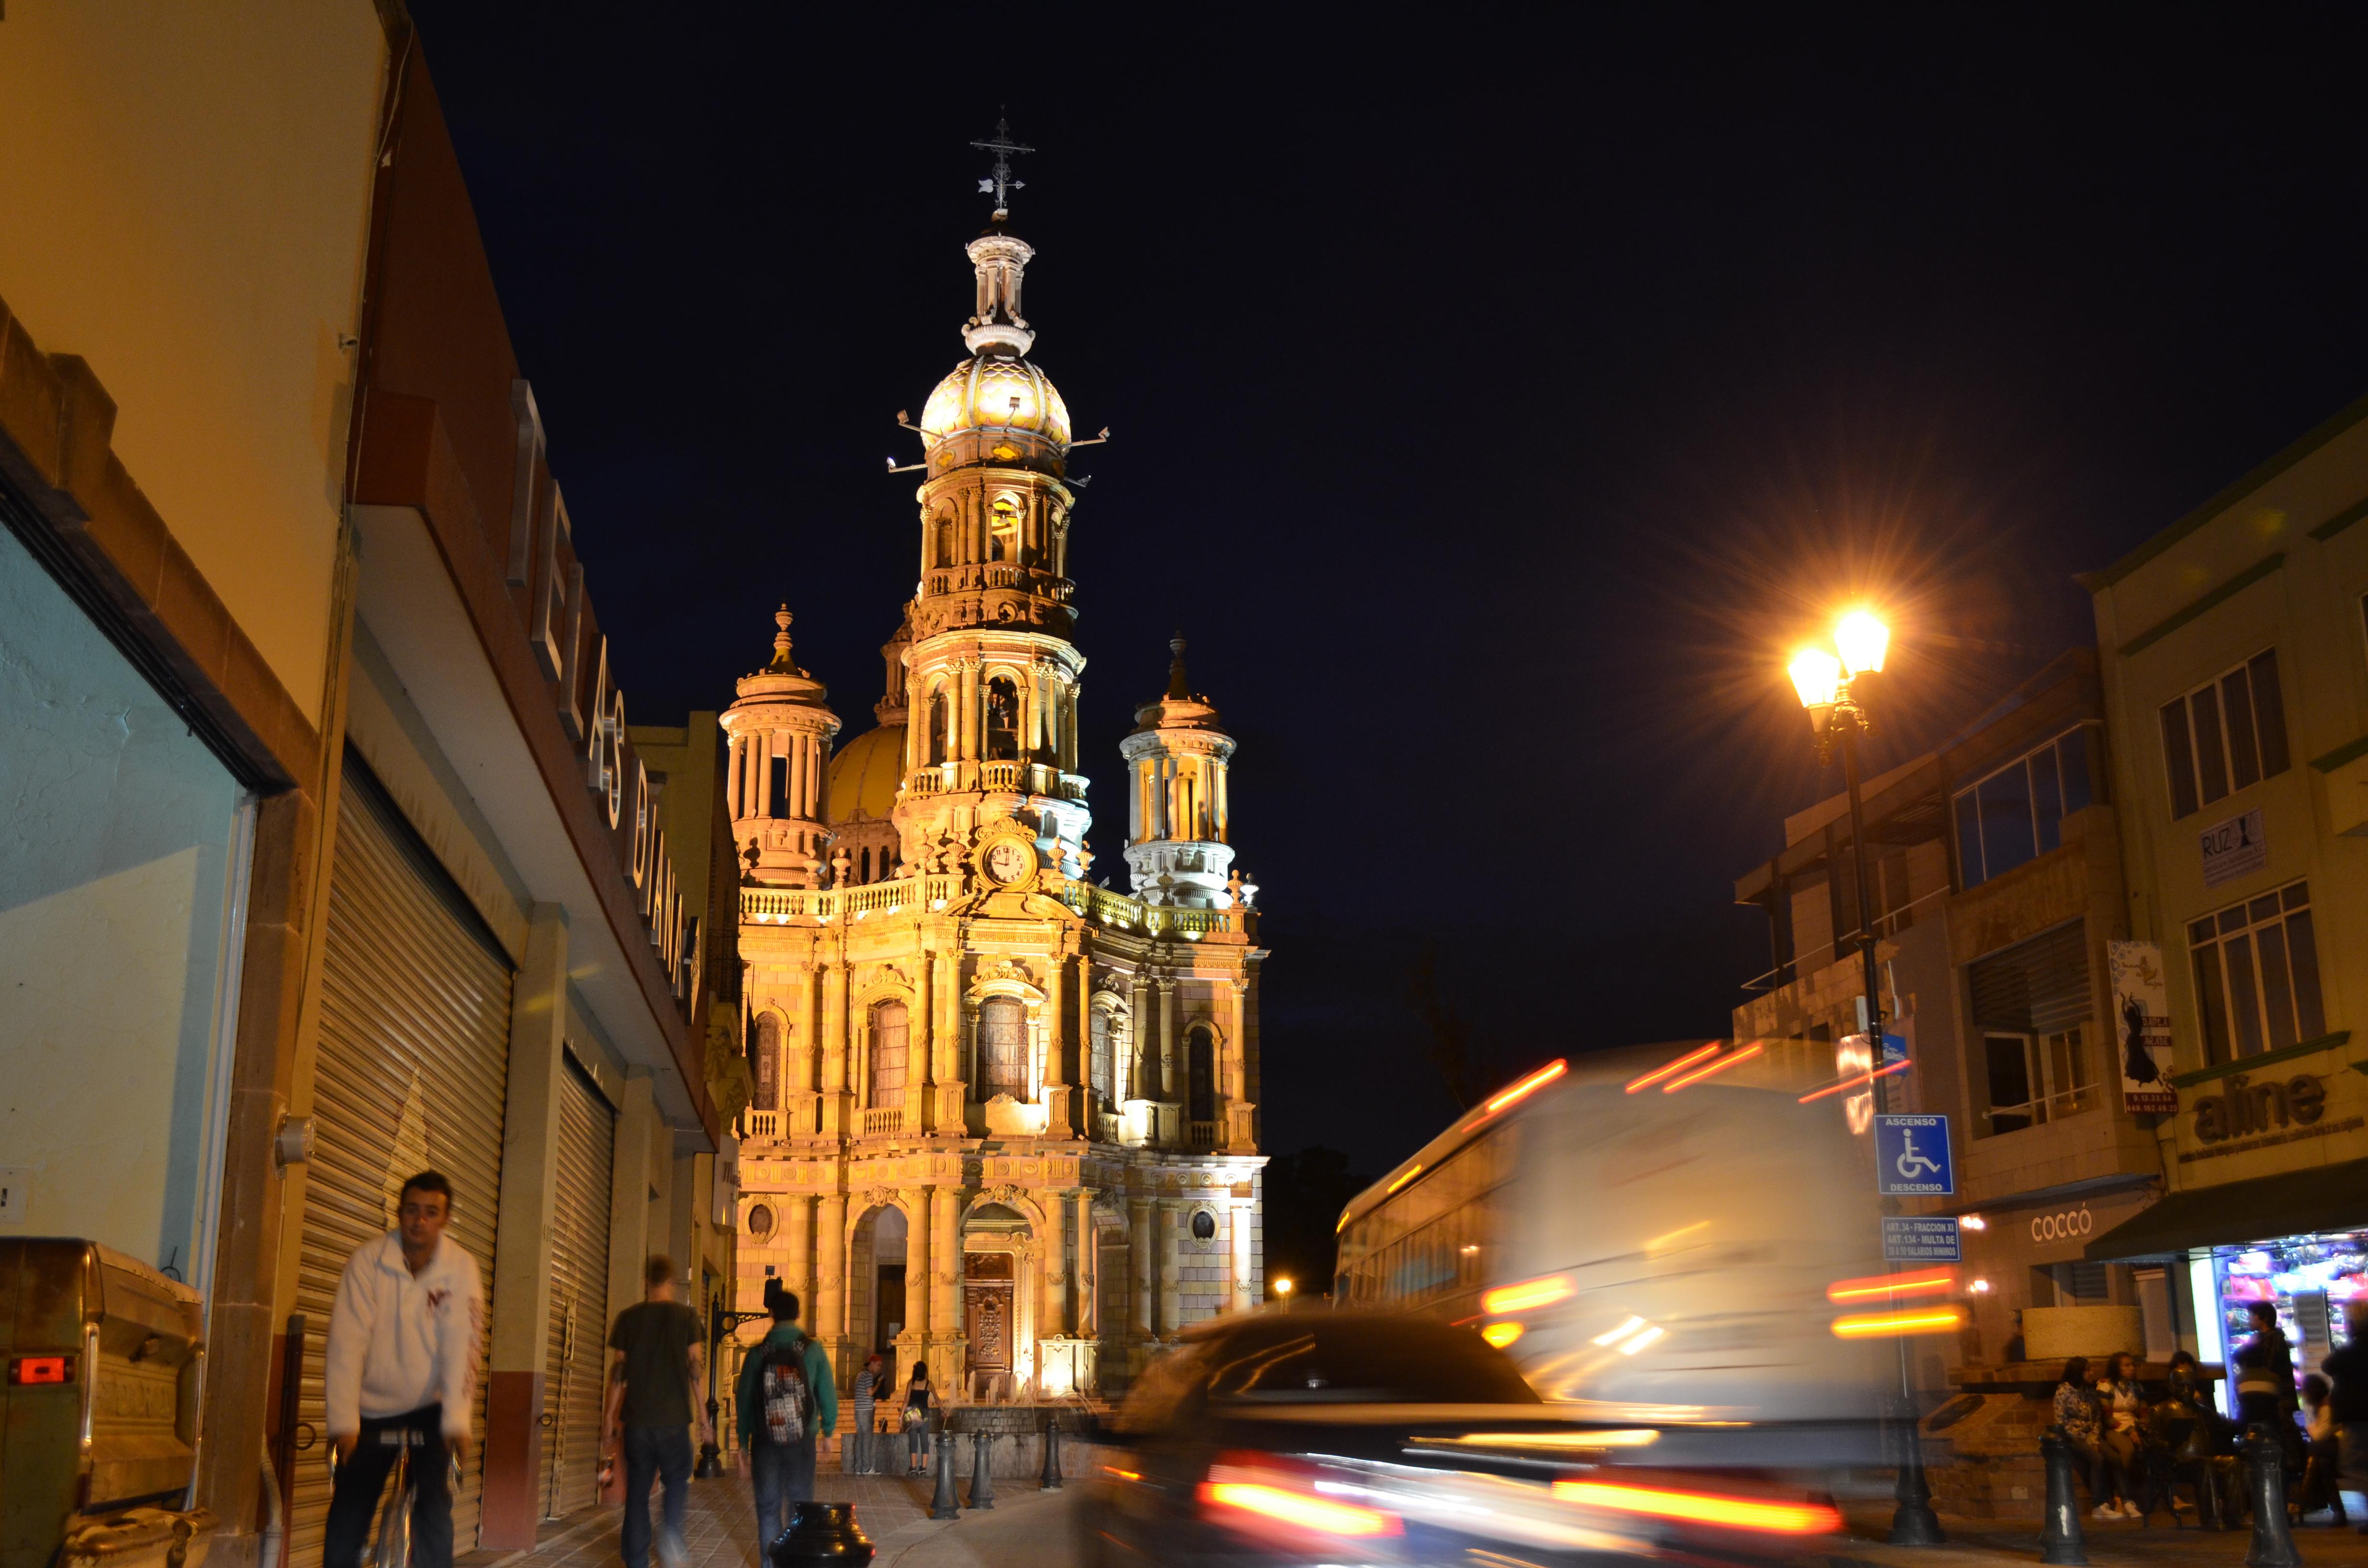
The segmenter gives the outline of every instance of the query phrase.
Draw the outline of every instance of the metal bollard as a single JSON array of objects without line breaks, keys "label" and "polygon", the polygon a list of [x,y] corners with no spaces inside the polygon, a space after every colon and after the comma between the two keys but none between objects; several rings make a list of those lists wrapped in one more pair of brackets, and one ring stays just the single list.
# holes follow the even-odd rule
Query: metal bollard
[{"label": "metal bollard", "polygon": [[2041,1538],[2041,1560],[2044,1564],[2079,1565],[2088,1563],[2078,1489],[2074,1471],[2074,1451],[2060,1426],[2048,1428],[2041,1442],[2045,1478],[2045,1520]]},{"label": "metal bollard", "polygon": [[974,1464],[968,1506],[973,1510],[993,1509],[994,1502],[991,1471],[992,1434],[982,1428],[975,1434]]},{"label": "metal bollard", "polygon": [[1064,1484],[1059,1458],[1059,1424],[1057,1415],[1048,1415],[1043,1431],[1043,1462],[1039,1484],[1042,1490],[1061,1490]]},{"label": "metal bollard", "polygon": [[2248,1426],[2243,1447],[2248,1498],[2252,1512],[2251,1534],[2245,1561],[2248,1568],[2300,1568],[2302,1560],[2291,1533],[2284,1491],[2284,1452],[2276,1434],[2267,1424],[2257,1422]]},{"label": "metal bollard", "polygon": [[959,1517],[954,1473],[954,1437],[951,1432],[941,1427],[936,1436],[934,1448],[935,1459],[934,1492],[929,1517],[941,1520],[953,1519]]}]

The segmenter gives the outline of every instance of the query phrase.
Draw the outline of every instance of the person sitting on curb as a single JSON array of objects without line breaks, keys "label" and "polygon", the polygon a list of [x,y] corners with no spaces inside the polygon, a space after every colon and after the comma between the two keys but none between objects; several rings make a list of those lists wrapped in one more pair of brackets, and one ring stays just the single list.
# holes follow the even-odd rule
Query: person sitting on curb
[{"label": "person sitting on curb", "polygon": [[785,1289],[768,1294],[773,1324],[762,1341],[746,1354],[735,1387],[738,1434],[743,1449],[748,1453],[760,1551],[788,1528],[792,1504],[813,1500],[818,1437],[835,1427],[838,1409],[830,1361],[820,1345],[797,1326],[801,1302],[795,1293]]}]

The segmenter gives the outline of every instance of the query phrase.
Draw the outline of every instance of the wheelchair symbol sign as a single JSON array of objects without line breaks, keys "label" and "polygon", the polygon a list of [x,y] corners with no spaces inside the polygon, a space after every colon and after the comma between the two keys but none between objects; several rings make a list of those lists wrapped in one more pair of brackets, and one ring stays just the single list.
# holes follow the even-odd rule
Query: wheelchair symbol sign
[{"label": "wheelchair symbol sign", "polygon": [[1879,1194],[1885,1196],[1952,1196],[1954,1188],[1946,1116],[1938,1115],[1887,1114],[1875,1117],[1875,1147]]}]

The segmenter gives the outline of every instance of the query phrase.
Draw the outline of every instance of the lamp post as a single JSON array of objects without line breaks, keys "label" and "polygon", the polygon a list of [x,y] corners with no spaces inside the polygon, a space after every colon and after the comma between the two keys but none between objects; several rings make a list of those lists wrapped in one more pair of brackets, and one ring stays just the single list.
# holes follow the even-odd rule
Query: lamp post
[{"label": "lamp post", "polygon": [[[1816,737],[1821,763],[1829,766],[1838,748],[1843,764],[1854,857],[1873,1109],[1879,1114],[1888,1109],[1875,930],[1873,871],[1864,823],[1857,741],[1873,729],[1869,709],[1879,687],[1889,638],[1888,629],[1874,616],[1861,609],[1843,616],[1832,633],[1837,654],[1816,647],[1802,650],[1788,667]],[[1902,1545],[1937,1545],[1946,1540],[1933,1508],[1922,1460],[1907,1344],[1904,1336],[1896,1341],[1900,1379],[1900,1463],[1890,1542]]]},{"label": "lamp post", "polygon": [[702,1443],[694,1473],[700,1479],[720,1478],[724,1472],[721,1459],[719,1417],[718,1376],[721,1344],[745,1323],[770,1317],[770,1305],[780,1286],[776,1278],[766,1280],[766,1310],[757,1312],[729,1311],[724,1307],[724,1290],[720,1285],[711,1298],[708,1324],[707,1391],[706,1407],[710,1435]]},{"label": "lamp post", "polygon": [[1290,1297],[1294,1287],[1293,1282],[1289,1277],[1278,1277],[1273,1283],[1280,1303],[1280,1310],[1287,1312],[1290,1309]]}]

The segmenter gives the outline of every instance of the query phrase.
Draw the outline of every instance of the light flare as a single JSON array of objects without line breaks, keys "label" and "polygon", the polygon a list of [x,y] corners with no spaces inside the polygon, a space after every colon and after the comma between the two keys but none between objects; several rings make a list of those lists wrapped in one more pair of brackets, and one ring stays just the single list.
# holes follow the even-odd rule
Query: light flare
[{"label": "light flare", "polygon": [[1954,1306],[1886,1312],[1846,1315],[1833,1320],[1830,1331],[1839,1338],[1906,1335],[1950,1332],[1961,1327],[1964,1317]]},{"label": "light flare", "polygon": [[1628,1083],[1625,1086],[1625,1092],[1633,1095],[1677,1072],[1716,1052],[1725,1042],[1713,1040],[1697,1048]]},{"label": "light flare", "polygon": [[1688,1522],[1786,1534],[1823,1534],[1837,1531],[1842,1523],[1837,1510],[1824,1505],[1775,1503],[1734,1496],[1589,1481],[1556,1481],[1552,1487],[1555,1497],[1583,1506]]},{"label": "light flare", "polygon": [[1511,1315],[1550,1305],[1564,1300],[1573,1293],[1572,1284],[1566,1277],[1554,1276],[1497,1288],[1483,1294],[1482,1304],[1485,1312],[1492,1315]]},{"label": "light flare", "polygon": [[1925,1269],[1884,1276],[1838,1280],[1827,1287],[1827,1300],[1839,1303],[1879,1297],[1916,1295],[1952,1291],[1956,1286],[1955,1271]]},{"label": "light flare", "polygon": [[1673,1094],[1762,1053],[1764,1048],[1759,1041],[1754,1042],[1719,1057],[1664,1085],[1662,1090],[1663,1094]]}]

